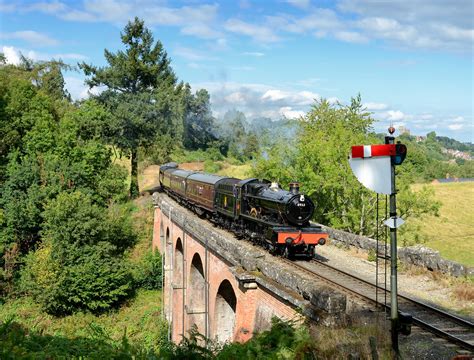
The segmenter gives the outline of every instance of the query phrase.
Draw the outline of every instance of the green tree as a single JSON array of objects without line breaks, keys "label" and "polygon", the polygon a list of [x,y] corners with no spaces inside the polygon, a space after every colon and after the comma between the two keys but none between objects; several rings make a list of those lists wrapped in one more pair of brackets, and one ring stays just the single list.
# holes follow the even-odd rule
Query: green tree
[{"label": "green tree", "polygon": [[160,131],[168,133],[182,129],[182,115],[179,108],[182,86],[177,84],[177,79],[170,65],[170,60],[160,41],[155,42],[151,31],[145,27],[144,22],[136,18],[125,26],[121,39],[126,51],[111,52],[106,49],[104,53],[108,65],[104,67],[98,67],[84,63],[78,65],[89,78],[85,81],[91,88],[95,86],[105,86],[106,90],[99,96],[100,101],[106,104],[118,121],[118,126],[114,136],[114,143],[131,156],[131,173],[130,196],[135,197],[139,194],[138,183],[138,147],[150,144]]},{"label": "green tree", "polygon": [[121,255],[134,242],[135,236],[124,213],[116,212],[113,207],[107,211],[94,203],[91,196],[77,191],[71,193],[63,192],[55,199],[48,203],[42,215],[44,219],[42,234],[43,242],[37,250],[28,255],[25,267],[22,272],[22,286],[27,293],[31,293],[48,313],[62,315],[79,310],[89,310],[93,312],[101,312],[117,304],[131,294],[133,286],[131,269]]},{"label": "green tree", "polygon": [[[292,181],[302,181],[301,190],[313,199],[316,207],[314,221],[340,229],[373,237],[376,227],[375,215],[376,207],[376,194],[366,189],[357,181],[350,168],[347,158],[352,145],[378,143],[377,138],[372,130],[373,119],[363,108],[360,96],[351,99],[351,105],[331,104],[324,100],[317,102],[299,123],[299,129],[294,143],[284,140],[278,143],[274,147],[258,158],[253,176],[278,181],[285,186]],[[425,190],[419,193],[414,193],[410,186],[417,175],[415,171],[425,164],[421,161],[411,159],[404,170],[405,163],[397,169],[400,173],[397,185],[400,191],[398,200],[399,206],[399,214],[406,219],[410,217],[420,217],[426,214],[435,214],[439,205],[433,201],[433,194]]]},{"label": "green tree", "polygon": [[185,148],[192,150],[203,149],[207,149],[211,143],[217,139],[213,133],[214,129],[214,119],[212,116],[210,106],[210,96],[206,89],[201,89],[196,92],[194,96],[190,93],[190,88],[188,84],[185,85],[186,112],[184,128],[184,136],[183,143]]}]

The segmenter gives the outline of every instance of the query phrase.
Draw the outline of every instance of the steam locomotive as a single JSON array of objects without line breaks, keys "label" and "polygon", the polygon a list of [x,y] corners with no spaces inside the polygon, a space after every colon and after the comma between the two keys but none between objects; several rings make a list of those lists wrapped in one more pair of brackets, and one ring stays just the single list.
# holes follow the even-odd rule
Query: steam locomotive
[{"label": "steam locomotive", "polygon": [[304,255],[308,257],[314,257],[316,245],[325,245],[328,234],[323,231],[320,226],[313,225],[309,222],[316,207],[310,198],[299,192],[299,183],[291,183],[289,192],[281,188],[277,184],[269,181],[252,178],[242,180],[238,179],[179,169],[177,163],[168,163],[160,167],[159,176],[160,188],[180,203],[189,208],[199,215],[207,218],[218,225],[233,232],[240,238],[250,238],[253,242],[263,246],[273,253],[289,257],[296,255]]}]

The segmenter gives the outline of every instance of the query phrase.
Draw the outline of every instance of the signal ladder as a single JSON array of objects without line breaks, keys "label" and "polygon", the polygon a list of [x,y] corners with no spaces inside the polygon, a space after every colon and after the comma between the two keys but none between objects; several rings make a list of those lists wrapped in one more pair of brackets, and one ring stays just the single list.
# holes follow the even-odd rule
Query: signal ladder
[{"label": "signal ladder", "polygon": [[[388,231],[386,226],[382,226],[384,230],[380,231],[380,223],[379,214],[380,210],[379,205],[379,194],[377,194],[376,203],[376,247],[375,251],[376,271],[376,275],[375,279],[376,285],[376,307],[384,311],[386,315],[388,315],[387,304],[389,298],[387,289],[388,285],[387,281],[390,277],[388,273],[389,265],[391,259],[388,250],[387,237],[388,239]],[[384,220],[388,220],[388,205],[387,196],[385,196],[384,209]]]}]

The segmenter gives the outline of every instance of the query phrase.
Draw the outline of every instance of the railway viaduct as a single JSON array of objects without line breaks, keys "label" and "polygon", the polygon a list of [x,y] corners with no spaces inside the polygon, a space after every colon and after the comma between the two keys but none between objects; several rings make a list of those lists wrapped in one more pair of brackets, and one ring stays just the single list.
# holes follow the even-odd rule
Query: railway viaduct
[{"label": "railway viaduct", "polygon": [[264,330],[270,327],[272,317],[300,321],[306,318],[320,323],[331,324],[349,321],[347,314],[354,312],[357,306],[343,295],[312,278],[300,273],[290,265],[246,241],[240,241],[227,232],[216,228],[208,221],[201,219],[163,194],[153,193],[154,215],[153,248],[158,249],[163,256],[164,264],[163,309],[166,318],[170,325],[170,338],[177,343],[185,336],[194,325],[200,333],[211,339],[222,341],[245,341],[252,337],[254,332]]}]

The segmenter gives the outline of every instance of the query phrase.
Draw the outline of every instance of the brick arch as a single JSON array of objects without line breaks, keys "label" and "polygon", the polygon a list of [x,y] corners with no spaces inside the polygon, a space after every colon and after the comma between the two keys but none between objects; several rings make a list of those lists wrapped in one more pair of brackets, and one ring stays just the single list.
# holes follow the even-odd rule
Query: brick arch
[{"label": "brick arch", "polygon": [[173,282],[176,287],[181,288],[182,288],[183,284],[183,272],[184,256],[183,245],[182,241],[180,237],[178,237],[176,243],[175,250],[174,248],[174,253]]},{"label": "brick arch", "polygon": [[166,265],[171,265],[172,247],[172,240],[170,237],[170,229],[168,226],[166,229],[165,246],[164,248],[166,253],[165,258]]},{"label": "brick arch", "polygon": [[189,297],[189,329],[194,323],[197,327],[199,333],[204,334],[206,333],[206,290],[205,292],[206,285],[204,267],[199,253],[195,253],[192,259],[189,276],[188,277],[189,281],[188,285]]},{"label": "brick arch", "polygon": [[214,338],[221,342],[228,342],[233,340],[236,316],[237,298],[234,290],[229,280],[225,279],[220,284],[216,295],[214,317]]},{"label": "brick arch", "polygon": [[165,235],[164,231],[163,220],[161,219],[160,226],[159,237],[160,245],[160,249],[162,253],[165,246]]}]

